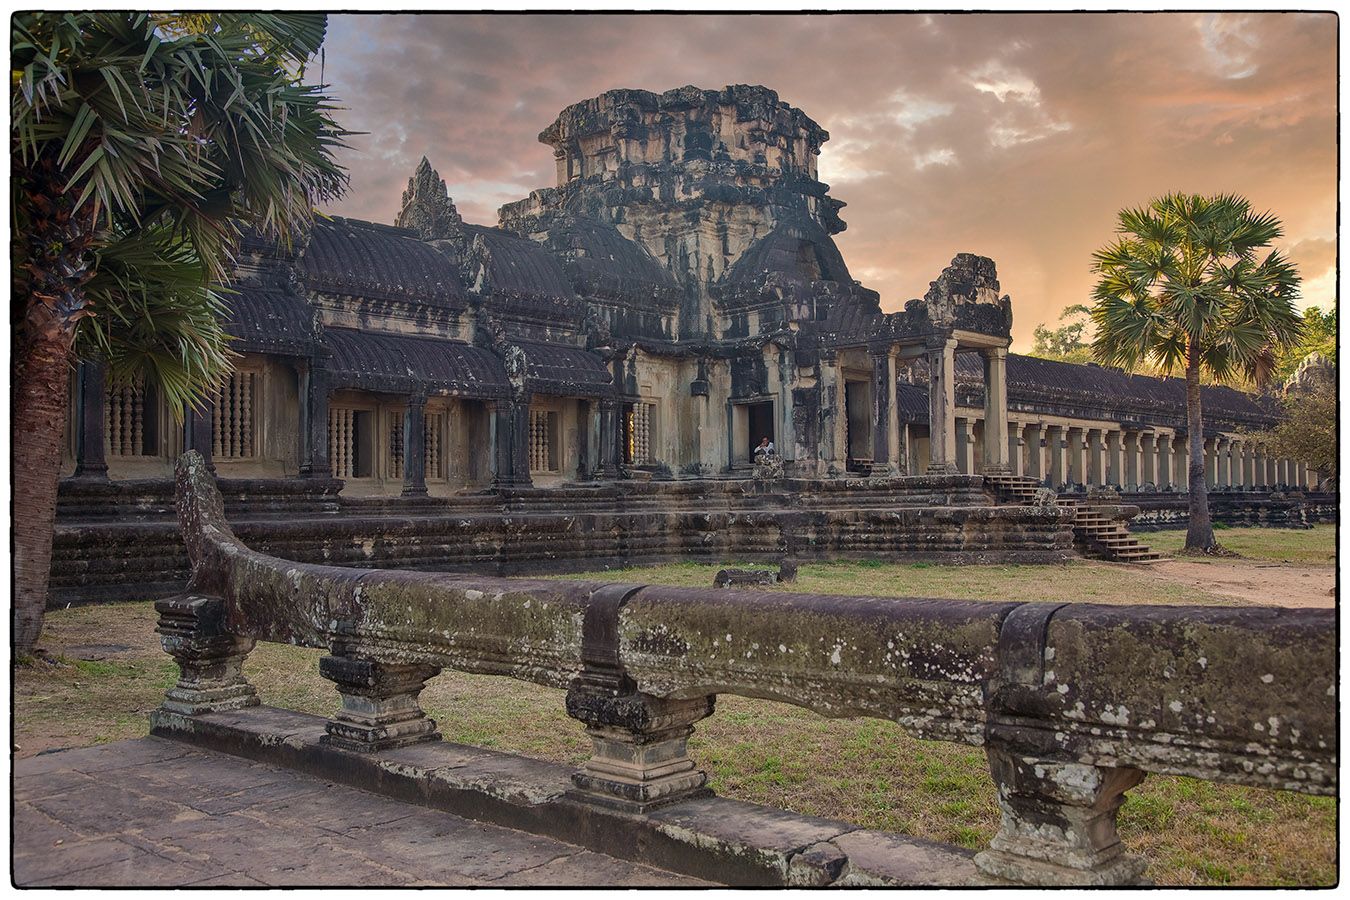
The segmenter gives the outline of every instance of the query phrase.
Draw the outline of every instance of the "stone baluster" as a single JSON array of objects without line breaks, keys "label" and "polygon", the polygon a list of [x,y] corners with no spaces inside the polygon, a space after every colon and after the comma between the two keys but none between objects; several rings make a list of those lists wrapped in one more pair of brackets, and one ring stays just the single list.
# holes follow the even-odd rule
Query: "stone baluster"
[{"label": "stone baluster", "polygon": [[320,657],[320,675],[337,685],[341,698],[341,708],[328,721],[321,742],[340,749],[361,752],[373,752],[440,739],[435,722],[422,711],[418,698],[427,680],[441,672],[440,667],[420,664],[392,664],[362,657],[339,642],[335,642],[332,655]]},{"label": "stone baluster", "polygon": [[946,339],[942,343],[928,346],[927,359],[929,371],[929,439],[930,455],[929,472],[935,474],[951,474],[957,472],[956,457],[954,370],[957,341],[953,339]]},{"label": "stone baluster", "polygon": [[1011,472],[1009,460],[1009,433],[1006,371],[1007,347],[982,349],[985,390],[983,458],[983,471],[992,475]]},{"label": "stone baluster", "polygon": [[986,850],[975,856],[976,866],[988,875],[1026,885],[1117,885],[1137,883],[1145,868],[1144,860],[1126,853],[1117,833],[1116,816],[1128,790],[1142,782],[1145,774],[1137,769],[1102,767],[1019,754],[1003,746],[989,746],[987,753],[1001,808],[1001,827]]},{"label": "stone baluster", "polygon": [[162,708],[166,712],[188,715],[234,710],[259,704],[255,690],[242,675],[242,664],[256,641],[232,633],[227,629],[225,603],[221,598],[190,593],[155,602],[155,611],[160,614],[157,628],[164,650],[176,660],[180,671],[179,679],[166,693]]}]

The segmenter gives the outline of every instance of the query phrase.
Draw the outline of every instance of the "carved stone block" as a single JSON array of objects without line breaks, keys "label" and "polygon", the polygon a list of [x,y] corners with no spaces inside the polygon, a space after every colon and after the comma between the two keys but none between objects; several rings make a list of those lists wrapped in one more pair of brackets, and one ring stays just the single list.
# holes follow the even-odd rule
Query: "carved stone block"
[{"label": "carved stone block", "polygon": [[242,663],[255,644],[255,640],[230,633],[225,625],[225,603],[221,598],[192,594],[187,594],[156,601],[155,608],[160,617],[157,628],[164,650],[174,658],[180,669],[180,679],[166,692],[163,709],[186,715],[232,710],[259,704],[255,690],[242,675]]},{"label": "carved stone block", "polygon": [[337,685],[342,701],[341,709],[328,721],[322,742],[333,747],[360,752],[374,752],[412,744],[440,739],[434,720],[427,718],[417,701],[426,681],[440,672],[440,667],[416,664],[389,664],[373,660],[333,655],[320,658],[320,674]]},{"label": "carved stone block", "polygon": [[684,700],[668,700],[637,693],[615,696],[585,688],[572,689],[567,696],[567,714],[585,723],[593,744],[593,754],[582,770],[573,775],[574,788],[568,795],[577,799],[638,813],[679,801],[710,795],[706,774],[687,755],[687,741],[693,730],[693,724],[713,713],[715,697],[710,696]]},{"label": "carved stone block", "polygon": [[1137,769],[1101,767],[1018,755],[992,746],[987,752],[1002,814],[1001,828],[987,850],[975,856],[976,865],[986,874],[1018,883],[1042,885],[1118,885],[1139,883],[1146,864],[1143,860],[1126,854],[1116,830],[1116,817],[1126,791],[1142,782],[1145,773]]}]

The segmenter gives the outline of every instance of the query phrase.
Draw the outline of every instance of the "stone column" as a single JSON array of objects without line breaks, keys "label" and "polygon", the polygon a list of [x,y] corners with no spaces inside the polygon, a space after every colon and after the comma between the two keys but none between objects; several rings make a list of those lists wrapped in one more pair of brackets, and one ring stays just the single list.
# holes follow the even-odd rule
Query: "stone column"
[{"label": "stone column", "polygon": [[1244,486],[1244,461],[1243,461],[1245,446],[1243,442],[1236,440],[1230,440],[1229,459],[1230,490],[1241,490]]},{"label": "stone column", "polygon": [[892,443],[898,443],[898,438],[893,441],[892,424],[894,413],[895,376],[892,349],[888,347],[872,349],[870,353],[873,365],[873,436],[874,440],[872,474],[885,476],[894,474],[897,449]]},{"label": "stone column", "polygon": [[983,358],[985,391],[983,472],[993,474],[1010,472],[1007,397],[1006,370],[1007,348],[988,348],[980,352]]},{"label": "stone column", "polygon": [[959,416],[955,418],[957,468],[960,473],[967,475],[974,474],[974,449],[973,422],[969,417]]},{"label": "stone column", "polygon": [[1107,430],[1105,435],[1107,450],[1107,465],[1106,484],[1122,490],[1126,482],[1124,475],[1123,434],[1120,430]]},{"label": "stone column", "polygon": [[1144,870],[1146,861],[1126,854],[1117,834],[1116,818],[1126,791],[1142,782],[1145,774],[1137,769],[1100,767],[1021,755],[991,745],[987,752],[1002,814],[1000,830],[990,843],[990,848],[974,857],[977,867],[989,875],[1022,884],[1048,885],[1117,885],[1137,883]]},{"label": "stone column", "polygon": [[417,702],[426,681],[440,672],[440,667],[420,664],[391,664],[347,654],[339,646],[332,655],[320,657],[320,675],[336,684],[341,695],[341,709],[329,719],[320,742],[340,749],[361,752],[373,752],[440,739],[434,720],[427,718]]},{"label": "stone column", "polygon": [[1174,437],[1171,432],[1158,434],[1156,441],[1157,447],[1157,478],[1156,485],[1159,491],[1167,491],[1171,489],[1173,482],[1173,466],[1172,453]]},{"label": "stone column", "polygon": [[1045,436],[1045,427],[1041,422],[1029,423],[1026,427],[1027,462],[1025,471],[1026,475],[1044,483],[1047,477],[1044,448]]},{"label": "stone column", "polygon": [[1288,458],[1282,457],[1279,462],[1279,482],[1282,487],[1287,488],[1293,484],[1292,461]]},{"label": "stone column", "polygon": [[1308,487],[1308,471],[1306,462],[1302,461],[1297,461],[1295,465],[1295,485],[1300,490],[1306,490]]},{"label": "stone column", "polygon": [[493,488],[527,487],[532,485],[529,473],[528,448],[528,422],[529,404],[527,399],[495,400],[490,406],[492,418],[492,436]]},{"label": "stone column", "polygon": [[1068,474],[1066,464],[1065,427],[1057,425],[1048,425],[1046,429],[1047,473],[1049,486],[1054,490],[1061,490],[1067,482]]},{"label": "stone column", "polygon": [[930,379],[929,390],[929,437],[930,457],[929,472],[935,474],[957,473],[956,457],[954,375],[954,360],[957,343],[955,339],[947,339],[942,344],[928,347],[927,358]]},{"label": "stone column", "polygon": [[1173,482],[1176,491],[1186,494],[1189,490],[1189,443],[1184,435],[1179,435],[1174,438],[1174,451],[1173,455],[1174,461]]},{"label": "stone column", "polygon": [[1108,466],[1105,436],[1103,429],[1095,428],[1088,431],[1088,465],[1087,469],[1089,482],[1096,487],[1102,487],[1108,484],[1107,476]]},{"label": "stone column", "polygon": [[77,447],[74,477],[81,479],[107,481],[105,437],[106,401],[105,364],[97,359],[80,362],[78,373]]},{"label": "stone column", "polygon": [[424,410],[426,399],[419,395],[408,396],[404,419],[404,436],[403,443],[404,451],[402,496],[425,496],[427,492],[425,477],[425,419]]},{"label": "stone column", "polygon": [[1068,462],[1067,467],[1067,482],[1076,487],[1086,487],[1088,479],[1085,464],[1085,438],[1084,429],[1079,427],[1068,427],[1066,431],[1066,438]]},{"label": "stone column", "polygon": [[1122,446],[1124,457],[1122,488],[1131,491],[1137,491],[1141,482],[1140,477],[1140,436],[1138,432],[1127,432],[1123,434]]},{"label": "stone column", "polygon": [[305,424],[300,467],[300,475],[305,477],[328,478],[332,475],[329,453],[328,421],[329,417],[329,376],[326,368],[311,360],[307,374],[303,380],[304,386]]},{"label": "stone column", "polygon": [[615,479],[618,474],[617,464],[618,446],[617,442],[619,425],[618,402],[612,399],[601,399],[600,404],[599,450],[600,458],[598,475],[602,479]]},{"label": "stone column", "polygon": [[1139,438],[1139,445],[1141,458],[1140,463],[1140,484],[1152,484],[1157,488],[1156,461],[1156,435],[1152,433],[1140,433]]},{"label": "stone column", "polygon": [[1269,483],[1268,479],[1267,458],[1264,448],[1256,447],[1253,452],[1252,466],[1253,472],[1253,487],[1260,489],[1267,487]]},{"label": "stone column", "polygon": [[1009,468],[1010,473],[1015,476],[1023,476],[1026,471],[1026,462],[1024,457],[1026,442],[1024,438],[1024,426],[1020,423],[1010,423],[1008,442]]},{"label": "stone column", "polygon": [[1217,485],[1217,440],[1213,438],[1204,440],[1205,472],[1207,486],[1212,490]]}]

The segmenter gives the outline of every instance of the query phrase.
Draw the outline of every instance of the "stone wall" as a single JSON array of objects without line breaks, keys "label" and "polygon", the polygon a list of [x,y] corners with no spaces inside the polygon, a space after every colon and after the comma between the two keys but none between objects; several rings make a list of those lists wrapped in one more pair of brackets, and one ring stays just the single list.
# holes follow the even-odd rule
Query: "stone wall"
[{"label": "stone wall", "polygon": [[[1212,522],[1237,527],[1253,526],[1287,528],[1308,528],[1315,524],[1335,524],[1338,516],[1338,495],[1318,492],[1216,491],[1208,494]],[[1138,506],[1140,512],[1130,523],[1131,531],[1148,531],[1185,528],[1189,520],[1189,495],[1172,492],[1132,493],[1121,494],[1128,503]]]}]

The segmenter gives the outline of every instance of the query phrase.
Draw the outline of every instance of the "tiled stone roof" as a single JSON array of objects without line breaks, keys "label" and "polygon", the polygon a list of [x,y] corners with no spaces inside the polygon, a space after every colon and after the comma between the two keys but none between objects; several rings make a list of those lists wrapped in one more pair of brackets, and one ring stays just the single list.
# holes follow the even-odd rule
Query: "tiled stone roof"
[{"label": "tiled stone roof", "polygon": [[527,363],[527,383],[534,392],[566,396],[596,397],[613,395],[615,391],[611,372],[599,356],[580,348],[532,342],[517,342],[525,354]]},{"label": "tiled stone roof", "polygon": [[332,353],[328,366],[334,388],[353,388],[401,393],[415,393],[423,390],[474,398],[495,398],[509,396],[510,388],[502,362],[491,351],[460,342],[333,328],[324,331],[323,340]]},{"label": "tiled stone roof", "polygon": [[455,264],[435,248],[404,229],[352,219],[316,219],[309,243],[298,261],[298,270],[309,289],[383,300],[405,301],[458,308],[466,307],[466,295]]}]

